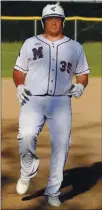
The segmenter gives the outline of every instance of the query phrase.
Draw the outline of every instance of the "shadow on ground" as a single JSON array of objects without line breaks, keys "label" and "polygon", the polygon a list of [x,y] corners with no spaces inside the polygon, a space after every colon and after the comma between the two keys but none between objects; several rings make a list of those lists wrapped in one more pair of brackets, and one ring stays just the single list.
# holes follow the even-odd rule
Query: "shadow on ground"
[{"label": "shadow on ground", "polygon": [[[102,162],[96,162],[91,165],[88,165],[88,161],[84,163],[88,166],[73,168],[64,171],[64,180],[61,187],[62,193],[61,197],[60,198],[62,202],[63,204],[63,202],[89,190],[90,189],[101,179],[102,175]],[[18,174],[19,169],[18,150],[18,143],[16,139],[17,127],[17,123],[16,123],[12,121],[13,125],[13,126],[9,125],[8,127],[8,122],[6,122],[5,127],[3,124],[2,129],[2,160],[5,160],[5,162],[2,161],[2,177],[1,181],[2,185],[2,192],[4,187],[6,188],[6,185],[15,182],[17,174],[15,174],[11,178],[10,166],[14,167],[15,166],[17,168],[13,168],[13,170],[15,169]],[[32,209],[30,206],[28,209],[24,208],[24,210],[32,210],[51,209],[47,205],[43,195],[45,189],[43,188],[40,190],[35,192],[35,193],[28,196],[23,197],[22,200],[23,202],[29,201],[35,199],[39,200],[39,204]],[[93,124],[82,126],[78,127],[74,127],[73,130],[75,132],[79,132],[80,128],[83,130],[86,129],[97,128],[101,127],[99,123],[93,123]],[[71,158],[74,157],[75,159],[75,163],[77,163],[84,158],[84,154],[78,154],[78,156],[80,155],[79,159],[77,159],[76,155],[73,151],[73,154]],[[43,144],[41,140],[39,147],[43,148],[46,144],[46,140]],[[71,206],[70,210],[80,209],[80,206],[74,207],[73,205],[73,209]],[[5,165],[5,164],[9,164],[6,166],[9,167],[7,171]],[[72,186],[70,192],[69,190],[70,186]],[[87,159],[88,157],[88,152],[87,154]],[[43,153],[41,157],[42,159],[43,155]],[[46,135],[45,140],[47,137]],[[81,147],[80,150],[81,152]],[[86,152],[85,155],[86,157]]]},{"label": "shadow on ground", "polygon": [[[90,166],[82,167],[75,168],[64,171],[64,180],[62,184],[61,189],[66,188],[71,185],[73,188],[71,192],[67,192],[63,193],[62,194],[60,198],[63,203],[64,201],[72,198],[77,195],[87,191],[88,190],[95,185],[98,180],[102,177],[102,162],[96,162]],[[30,196],[24,197],[21,199],[24,201],[30,200],[38,197],[43,195],[45,189],[41,189],[43,190],[38,191]]]}]

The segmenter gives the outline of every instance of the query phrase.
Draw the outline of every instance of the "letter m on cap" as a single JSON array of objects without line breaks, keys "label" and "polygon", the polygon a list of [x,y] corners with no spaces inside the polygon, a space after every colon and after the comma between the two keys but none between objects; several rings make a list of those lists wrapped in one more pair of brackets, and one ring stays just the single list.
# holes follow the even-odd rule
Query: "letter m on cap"
[{"label": "letter m on cap", "polygon": [[34,48],[32,49],[33,53],[33,57],[34,55],[33,60],[37,60],[38,59],[43,58],[43,50],[42,52],[43,48],[44,47],[39,47],[38,49]]}]

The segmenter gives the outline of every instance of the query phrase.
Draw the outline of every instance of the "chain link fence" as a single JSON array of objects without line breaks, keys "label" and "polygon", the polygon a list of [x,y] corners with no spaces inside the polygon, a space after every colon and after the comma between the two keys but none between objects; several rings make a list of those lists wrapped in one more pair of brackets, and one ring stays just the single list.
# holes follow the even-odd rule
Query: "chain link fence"
[{"label": "chain link fence", "polygon": [[[34,35],[36,36],[38,34],[42,33],[43,31],[42,27],[41,22],[40,20],[2,20],[1,23],[1,41],[4,42],[8,42],[23,41],[28,38]],[[66,21],[64,30],[65,35],[82,43],[84,42],[91,41],[102,41],[102,21],[99,21],[97,17],[95,20],[88,20],[88,22],[86,17],[86,20],[76,20],[78,19],[72,20],[68,20]]]}]

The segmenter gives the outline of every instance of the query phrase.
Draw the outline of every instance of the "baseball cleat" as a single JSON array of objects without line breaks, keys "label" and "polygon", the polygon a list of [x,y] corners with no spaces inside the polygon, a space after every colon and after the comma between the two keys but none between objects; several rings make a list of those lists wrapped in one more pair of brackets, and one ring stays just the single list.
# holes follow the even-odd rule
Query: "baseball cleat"
[{"label": "baseball cleat", "polygon": [[54,207],[58,207],[62,204],[61,203],[58,196],[48,196],[47,200],[50,205]]},{"label": "baseball cleat", "polygon": [[[20,177],[18,181],[16,186],[16,190],[18,194],[22,195],[26,193],[28,189],[30,184],[30,180],[31,178],[28,180],[26,180]],[[38,157],[37,156],[33,156],[35,157],[33,161],[34,161],[34,170],[29,174],[30,178],[31,176],[35,177],[37,175],[39,166],[39,161],[40,161]]]},{"label": "baseball cleat", "polygon": [[24,180],[20,178],[19,179],[17,183],[16,190],[18,194],[22,195],[26,193],[28,189],[30,184],[30,180]]}]

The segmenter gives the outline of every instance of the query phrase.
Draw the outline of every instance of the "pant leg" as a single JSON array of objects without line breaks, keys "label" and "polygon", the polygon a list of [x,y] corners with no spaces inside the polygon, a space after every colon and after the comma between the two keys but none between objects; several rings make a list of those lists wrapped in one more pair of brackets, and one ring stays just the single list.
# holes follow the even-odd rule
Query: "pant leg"
[{"label": "pant leg", "polygon": [[59,195],[60,193],[59,189],[63,180],[63,171],[66,159],[67,159],[68,149],[70,135],[71,125],[71,103],[69,98],[68,97],[64,97],[61,99],[57,99],[57,102],[55,99],[53,106],[54,106],[51,111],[52,112],[51,116],[47,119],[47,123],[49,128],[51,139],[51,145],[52,151],[51,155],[50,168],[50,173],[48,181],[48,184],[45,190],[45,195]]},{"label": "pant leg", "polygon": [[21,168],[21,177],[24,179],[29,179],[35,176],[35,173],[36,163],[35,159],[38,159],[36,155],[36,147],[37,137],[39,134],[44,124],[45,120],[45,119],[44,115],[40,112],[39,111],[37,106],[36,106],[37,108],[33,108],[33,107],[32,103],[28,102],[25,105],[21,106],[20,114],[19,119],[19,130],[17,138],[18,138],[19,145],[19,149]]}]

